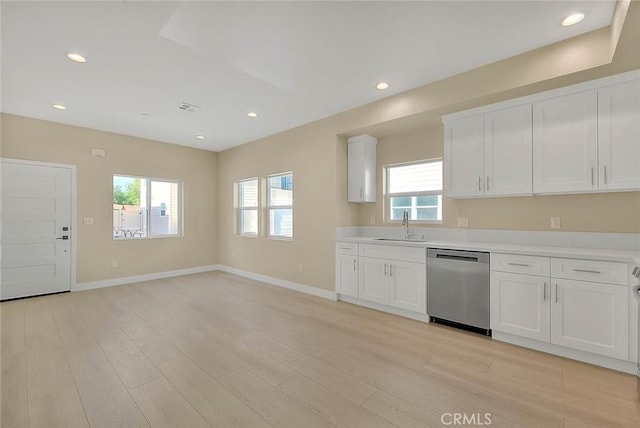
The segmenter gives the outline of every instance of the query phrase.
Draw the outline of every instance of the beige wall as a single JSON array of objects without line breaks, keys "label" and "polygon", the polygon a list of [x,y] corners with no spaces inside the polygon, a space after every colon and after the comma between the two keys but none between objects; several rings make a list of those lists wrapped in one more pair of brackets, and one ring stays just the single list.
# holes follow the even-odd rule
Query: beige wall
[{"label": "beige wall", "polygon": [[[550,217],[560,217],[563,231],[615,232],[628,233],[640,233],[640,192],[622,192],[617,193],[562,195],[471,199],[443,199],[443,223],[439,225],[415,225],[421,227],[457,227],[457,217],[465,217],[469,218],[469,227],[479,229],[542,230],[550,230]],[[384,165],[423,159],[440,158],[443,154],[443,128],[442,124],[404,134],[399,134],[380,139],[377,145],[377,203],[361,204],[359,225],[369,225],[372,216],[377,225],[402,227],[396,223],[385,223],[383,217],[383,180],[381,172]]]},{"label": "beige wall", "polygon": [[[1,157],[77,165],[77,221],[74,228],[77,240],[77,282],[79,283],[216,264],[216,217],[217,197],[216,177],[217,153],[194,149],[116,134],[6,114],[1,115]],[[112,240],[112,178],[114,174],[136,175],[179,179],[183,181],[184,219],[184,236],[177,238],[165,238],[119,241]],[[91,148],[106,148],[106,158],[91,157]],[[94,217],[94,225],[83,225],[83,217]],[[118,261],[118,268],[111,268],[111,261]]]}]

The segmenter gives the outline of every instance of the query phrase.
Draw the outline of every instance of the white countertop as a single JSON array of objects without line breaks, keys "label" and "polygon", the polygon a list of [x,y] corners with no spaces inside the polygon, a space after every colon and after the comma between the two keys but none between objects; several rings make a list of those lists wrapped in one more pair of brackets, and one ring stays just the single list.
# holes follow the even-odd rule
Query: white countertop
[{"label": "white countertop", "polygon": [[637,251],[604,249],[540,246],[506,244],[478,242],[451,241],[433,240],[422,241],[418,240],[391,240],[385,237],[386,241],[371,237],[341,237],[336,239],[337,242],[350,242],[383,245],[407,246],[416,247],[453,249],[529,255],[540,256],[598,260],[640,264],[640,255]]}]

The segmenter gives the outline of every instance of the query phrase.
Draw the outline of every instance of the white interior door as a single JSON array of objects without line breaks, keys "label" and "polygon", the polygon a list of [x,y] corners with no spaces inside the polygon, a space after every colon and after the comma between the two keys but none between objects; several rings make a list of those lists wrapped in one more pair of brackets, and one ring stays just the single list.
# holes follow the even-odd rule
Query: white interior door
[{"label": "white interior door", "polygon": [[70,167],[47,166],[17,162],[5,159],[0,162],[1,188],[0,223],[1,245],[1,256],[0,295],[1,299],[7,299],[65,291],[69,291],[71,287],[71,239],[72,171]]}]

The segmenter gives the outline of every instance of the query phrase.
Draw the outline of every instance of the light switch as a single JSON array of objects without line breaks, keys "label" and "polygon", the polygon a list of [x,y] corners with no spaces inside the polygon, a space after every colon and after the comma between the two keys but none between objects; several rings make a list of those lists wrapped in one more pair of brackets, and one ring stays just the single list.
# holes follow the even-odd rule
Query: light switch
[{"label": "light switch", "polygon": [[86,225],[90,225],[94,224],[94,218],[92,217],[87,217],[83,218],[83,223]]},{"label": "light switch", "polygon": [[550,218],[551,228],[554,229],[560,229],[561,227],[561,218],[559,217],[552,217]]},{"label": "light switch", "polygon": [[97,157],[105,157],[106,155],[106,151],[105,149],[93,148],[91,150],[91,155]]},{"label": "light switch", "polygon": [[468,222],[468,217],[458,217],[457,219],[457,223],[458,227],[468,227],[469,223]]}]

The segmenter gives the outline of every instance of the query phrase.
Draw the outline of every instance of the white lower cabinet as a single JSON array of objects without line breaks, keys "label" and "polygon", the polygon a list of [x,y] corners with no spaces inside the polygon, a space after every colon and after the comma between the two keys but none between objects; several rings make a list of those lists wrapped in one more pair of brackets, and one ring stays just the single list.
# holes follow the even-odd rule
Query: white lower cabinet
[{"label": "white lower cabinet", "polygon": [[340,294],[354,297],[358,297],[358,243],[341,242],[336,244],[336,292]]},{"label": "white lower cabinet", "polygon": [[[536,267],[544,264],[545,258],[505,254],[491,254],[491,326],[493,330],[563,346],[574,349],[625,360],[629,358],[629,330],[628,285],[623,281],[626,264],[620,263],[550,258],[551,276],[521,274],[510,271],[517,268],[525,272],[545,272]],[[591,275],[592,281],[582,281],[583,275]],[[557,278],[552,275],[562,275],[566,278]],[[606,279],[619,281],[612,284]],[[572,268],[561,269],[565,265]],[[500,260],[501,264],[493,263]]]},{"label": "white lower cabinet", "polygon": [[628,290],[626,286],[560,279],[552,279],[553,285],[551,320],[551,342],[560,345],[622,359],[628,359]]},{"label": "white lower cabinet", "polygon": [[491,329],[543,341],[550,341],[550,330],[549,279],[544,277],[503,272],[491,272]]},{"label": "white lower cabinet", "polygon": [[426,279],[425,264],[395,260],[389,260],[366,257],[360,257],[359,298],[366,300],[416,312],[425,313],[426,309]]}]

